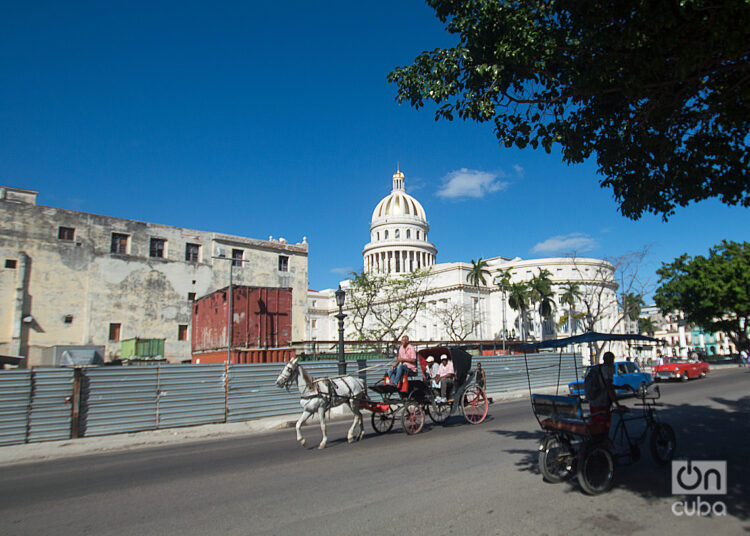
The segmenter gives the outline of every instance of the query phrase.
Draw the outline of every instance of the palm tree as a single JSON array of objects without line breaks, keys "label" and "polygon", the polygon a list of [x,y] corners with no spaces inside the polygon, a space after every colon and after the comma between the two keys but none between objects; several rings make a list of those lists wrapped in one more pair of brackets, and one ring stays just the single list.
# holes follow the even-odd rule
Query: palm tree
[{"label": "palm tree", "polygon": [[623,313],[628,327],[627,331],[630,332],[630,322],[637,321],[640,316],[641,309],[645,304],[641,295],[630,292],[622,295],[622,303]]},{"label": "palm tree", "polygon": [[582,294],[580,288],[580,284],[575,282],[569,282],[561,288],[562,292],[559,298],[560,306],[568,305],[568,313],[560,318],[559,326],[561,326],[567,321],[569,325],[569,335],[573,336],[573,326],[574,320],[577,320],[581,313],[575,313],[575,302],[581,298]]},{"label": "palm tree", "polygon": [[545,269],[540,269],[538,275],[533,276],[529,284],[530,292],[530,300],[532,304],[539,304],[537,311],[539,315],[539,323],[540,329],[539,338],[542,339],[543,332],[542,325],[543,319],[549,318],[552,314],[554,306],[554,293],[552,289],[552,283],[550,279],[551,273]]},{"label": "palm tree", "polygon": [[642,317],[638,319],[638,328],[640,333],[644,333],[648,335],[653,336],[653,335],[657,328],[656,324],[653,321],[651,317]]},{"label": "palm tree", "polygon": [[519,329],[520,333],[520,339],[525,341],[525,336],[524,323],[526,315],[526,311],[529,303],[529,288],[526,282],[518,282],[510,285],[508,296],[508,304],[514,311],[518,311],[520,315]]},{"label": "palm tree", "polygon": [[505,340],[507,336],[506,322],[505,318],[507,298],[507,293],[510,288],[511,273],[509,269],[499,269],[498,274],[493,281],[500,289],[502,292],[503,297],[502,314],[502,329],[503,351],[505,351]]},{"label": "palm tree", "polygon": [[471,261],[472,267],[467,277],[467,281],[478,288],[480,284],[486,285],[487,283],[485,276],[489,277],[490,273],[487,262],[480,257],[476,262],[472,259]]}]

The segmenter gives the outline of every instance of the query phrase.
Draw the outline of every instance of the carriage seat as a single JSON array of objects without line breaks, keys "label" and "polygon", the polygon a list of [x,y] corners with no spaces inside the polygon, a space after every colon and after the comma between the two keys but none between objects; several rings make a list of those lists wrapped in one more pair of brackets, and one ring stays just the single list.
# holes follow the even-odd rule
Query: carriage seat
[{"label": "carriage seat", "polygon": [[607,424],[591,422],[591,416],[583,414],[580,397],[537,394],[532,394],[532,408],[540,423],[541,427],[545,430],[563,432],[581,436],[607,434]]}]

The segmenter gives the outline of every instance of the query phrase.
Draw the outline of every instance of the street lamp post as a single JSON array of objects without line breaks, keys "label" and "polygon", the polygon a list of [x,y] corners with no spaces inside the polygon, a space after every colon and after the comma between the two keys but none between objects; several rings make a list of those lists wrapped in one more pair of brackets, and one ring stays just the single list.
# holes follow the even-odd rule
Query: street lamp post
[{"label": "street lamp post", "polygon": [[345,291],[341,289],[340,284],[338,289],[335,293],[336,303],[339,309],[339,313],[335,316],[338,320],[339,339],[338,352],[338,371],[339,375],[346,375],[346,366],[344,350],[344,319],[348,316],[343,313],[343,306],[345,302]]}]

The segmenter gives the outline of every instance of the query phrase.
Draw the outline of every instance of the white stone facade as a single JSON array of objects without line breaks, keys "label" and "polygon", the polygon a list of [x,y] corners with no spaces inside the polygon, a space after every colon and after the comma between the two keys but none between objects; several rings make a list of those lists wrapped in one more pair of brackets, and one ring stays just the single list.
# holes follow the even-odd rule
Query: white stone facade
[{"label": "white stone facade", "polygon": [[[542,269],[549,271],[557,304],[563,284],[578,282],[586,298],[597,301],[595,330],[609,332],[619,317],[613,265],[598,259],[564,257],[527,260],[497,256],[486,260],[490,274],[487,285],[476,287],[466,281],[473,265],[466,262],[436,263],[437,248],[428,241],[429,226],[422,204],[404,192],[404,174],[399,171],[393,176],[393,192],[376,205],[370,228],[370,241],[363,250],[364,272],[397,275],[411,272],[418,268],[430,268],[427,306],[407,330],[412,341],[449,341],[451,336],[435,309],[458,307],[467,324],[473,328],[463,340],[484,340],[519,339],[521,332],[520,313],[511,309],[503,292],[493,281],[500,270],[509,270],[512,283],[528,281]],[[310,291],[308,295],[308,340],[334,340],[338,337],[336,319],[331,316],[337,312],[333,290]],[[557,320],[568,311],[558,305],[551,319],[540,324],[538,315],[532,310],[524,330],[528,337],[537,340],[568,336],[571,332],[570,326],[557,327]],[[581,321],[572,331],[578,333],[586,330]],[[576,305],[576,312],[586,311],[585,304]],[[354,338],[352,330],[346,327],[347,339]],[[344,281],[341,288],[346,289],[348,282]],[[311,300],[315,301],[315,308],[310,308]],[[419,265],[412,262],[415,258],[420,260]],[[310,329],[313,321],[316,329]]]}]

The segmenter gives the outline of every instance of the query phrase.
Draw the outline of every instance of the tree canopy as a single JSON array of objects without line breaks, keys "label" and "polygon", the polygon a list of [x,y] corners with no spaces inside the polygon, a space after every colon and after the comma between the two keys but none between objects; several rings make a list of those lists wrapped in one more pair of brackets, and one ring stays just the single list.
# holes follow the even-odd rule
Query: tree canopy
[{"label": "tree canopy", "polygon": [[673,311],[681,311],[685,313],[687,321],[695,324],[703,329],[715,332],[722,331],[728,335],[738,349],[749,349],[748,332],[750,328],[750,242],[738,243],[726,240],[710,249],[708,257],[701,256],[689,257],[686,253],[669,263],[663,263],[657,273],[660,277],[660,284],[655,293],[655,303],[664,314]]},{"label": "tree canopy", "polygon": [[750,157],[747,144],[750,122],[750,3],[745,0],[646,0],[593,2],[584,0],[427,0],[447,29],[459,39],[455,47],[422,52],[411,65],[397,68],[387,76],[398,88],[396,100],[420,108],[429,100],[438,104],[435,119],[493,121],[498,140],[507,147],[543,146],[548,152],[558,143],[565,163],[579,163],[595,154],[602,187],[611,187],[623,215],[637,220],[647,211],[666,218],[679,206],[714,197],[729,205],[750,206]]}]

